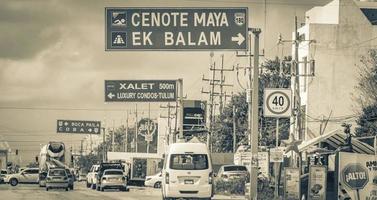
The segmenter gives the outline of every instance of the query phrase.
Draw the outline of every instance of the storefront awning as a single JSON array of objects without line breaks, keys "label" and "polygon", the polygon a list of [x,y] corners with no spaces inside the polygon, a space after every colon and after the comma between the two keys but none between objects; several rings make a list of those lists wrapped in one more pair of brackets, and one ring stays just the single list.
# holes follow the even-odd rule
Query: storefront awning
[{"label": "storefront awning", "polygon": [[[304,142],[298,146],[299,151],[302,152],[307,150],[312,146],[317,144],[320,142],[325,142],[336,149],[341,146],[347,145],[345,141],[347,136],[341,130],[337,129],[338,130],[335,130],[325,134],[312,139]],[[375,154],[375,151],[373,147],[363,142],[362,142],[355,138],[352,138],[352,144],[353,150],[355,153],[368,154]]]}]

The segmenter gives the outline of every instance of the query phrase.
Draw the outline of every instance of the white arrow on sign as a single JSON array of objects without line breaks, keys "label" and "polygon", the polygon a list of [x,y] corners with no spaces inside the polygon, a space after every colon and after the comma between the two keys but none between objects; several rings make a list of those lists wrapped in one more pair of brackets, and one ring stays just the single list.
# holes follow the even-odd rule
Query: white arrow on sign
[{"label": "white arrow on sign", "polygon": [[115,97],[115,95],[111,93],[109,93],[108,96],[111,100],[113,97]]},{"label": "white arrow on sign", "polygon": [[243,42],[244,40],[245,42],[245,37],[240,33],[239,34],[238,32],[237,37],[232,37],[231,40],[233,41],[235,41],[239,44],[237,45],[241,45]]}]

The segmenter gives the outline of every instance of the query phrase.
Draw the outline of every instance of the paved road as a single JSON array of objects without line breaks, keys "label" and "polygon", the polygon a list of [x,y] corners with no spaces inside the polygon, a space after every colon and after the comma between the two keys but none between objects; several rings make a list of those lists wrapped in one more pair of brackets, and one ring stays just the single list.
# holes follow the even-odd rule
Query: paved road
[{"label": "paved road", "polygon": [[0,184],[0,199],[19,200],[28,200],[32,199],[39,200],[76,200],[74,199],[83,200],[124,200],[122,199],[133,200],[141,199],[146,200],[161,200],[161,191],[157,189],[140,187],[130,187],[130,191],[126,192],[121,192],[117,190],[105,190],[105,192],[96,191],[85,187],[84,183],[79,183],[75,182],[75,190],[66,192],[65,190],[55,190],[45,191],[45,188],[41,188],[37,185],[33,185],[21,184],[15,187],[9,185]]},{"label": "paved road", "polygon": [[[59,190],[55,190],[45,191],[45,188],[40,188],[38,185],[20,184],[14,187],[13,187],[8,184],[0,184],[0,199],[13,200],[77,200],[104,200],[102,199],[111,200],[161,200],[161,193],[160,189],[149,188],[145,187],[137,187],[129,186],[130,190],[127,192],[121,192],[117,190],[105,190],[105,192],[96,191],[85,187],[84,182],[75,182],[75,189],[72,191]],[[223,200],[228,199],[237,200],[244,199],[243,197],[233,196],[223,196],[217,195],[212,199],[219,200]]]}]

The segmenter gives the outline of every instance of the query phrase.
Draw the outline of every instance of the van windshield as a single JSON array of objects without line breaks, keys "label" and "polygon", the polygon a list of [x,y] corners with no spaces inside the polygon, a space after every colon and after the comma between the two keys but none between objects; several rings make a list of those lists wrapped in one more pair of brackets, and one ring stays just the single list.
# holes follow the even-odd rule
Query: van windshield
[{"label": "van windshield", "polygon": [[170,167],[171,169],[180,170],[201,170],[208,169],[208,156],[205,154],[172,154],[170,160]]}]

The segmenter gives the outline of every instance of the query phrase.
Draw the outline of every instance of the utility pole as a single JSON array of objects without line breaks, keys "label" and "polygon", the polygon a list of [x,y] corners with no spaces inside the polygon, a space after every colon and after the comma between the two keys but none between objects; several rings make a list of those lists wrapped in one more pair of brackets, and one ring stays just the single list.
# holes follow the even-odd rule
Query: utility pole
[{"label": "utility pole", "polygon": [[106,160],[106,152],[107,154],[106,147],[106,128],[104,127],[102,128],[103,138],[103,162],[107,161]]},{"label": "utility pole", "polygon": [[128,152],[128,133],[129,123],[128,125],[129,121],[129,113],[127,109],[126,114],[126,123],[125,138],[125,145],[124,149],[125,147],[125,152]]},{"label": "utility pole", "polygon": [[237,139],[236,136],[236,108],[234,104],[232,109],[233,113],[233,153],[235,153],[237,149],[236,140]]},{"label": "utility pole", "polygon": [[[229,86],[227,87],[231,87],[234,85],[230,84],[225,84],[225,79],[224,72],[227,72],[234,71],[234,65],[232,69],[224,69],[224,55],[221,55],[221,69],[211,68],[209,69],[214,73],[217,71],[221,72],[220,73],[220,77],[218,80],[211,82],[210,83],[211,86],[213,86],[213,93],[214,91],[214,85],[219,85],[220,91],[218,94],[220,98],[219,99],[219,113],[221,114],[223,110],[224,105],[226,102],[226,98],[227,96],[225,92],[224,91],[224,87]],[[213,81],[215,78],[215,76],[213,76]],[[228,97],[230,97],[229,94]],[[206,80],[205,78],[204,80]],[[215,94],[214,96],[216,96]]]},{"label": "utility pole", "polygon": [[83,140],[84,142],[83,138],[81,141],[80,150],[80,157],[84,156],[83,155]]},{"label": "utility pole", "polygon": [[137,154],[138,144],[138,115],[137,104],[135,104],[135,132],[134,143],[135,151]]},{"label": "utility pole", "polygon": [[[234,67],[231,69],[224,69],[224,55],[221,56],[222,59],[221,64],[221,68],[216,68],[216,63],[212,62],[213,58],[213,52],[211,52],[210,57],[211,57],[210,62],[210,71],[212,71],[212,78],[210,79],[206,79],[203,74],[202,82],[203,81],[209,82],[210,87],[210,91],[206,91],[208,92],[202,90],[201,92],[205,94],[209,94],[209,129],[207,137],[207,145],[212,152],[212,139],[214,131],[213,129],[215,116],[215,106],[218,105],[214,102],[215,100],[215,96],[219,96],[219,110],[220,114],[223,110],[224,104],[224,97],[226,98],[227,97],[224,91],[224,86],[229,86],[230,87],[234,85],[224,83],[225,81],[224,71],[234,71]],[[216,72],[220,71],[220,78],[216,80]],[[219,86],[220,88],[220,92],[215,92],[215,86]]]},{"label": "utility pole", "polygon": [[115,121],[113,118],[112,136],[112,140],[111,147],[112,152],[114,152],[114,148],[115,142],[114,143],[115,135]]},{"label": "utility pole", "polygon": [[183,130],[183,112],[184,108],[182,107],[184,107],[183,102],[183,79],[178,79],[179,91],[179,100],[180,104],[179,107],[180,105],[179,118],[180,123],[179,134],[179,139],[184,139]]},{"label": "utility pole", "polygon": [[[147,133],[146,133],[148,136],[148,138],[151,133],[150,132],[150,119],[151,121],[150,116],[150,103],[148,103],[148,114],[147,129]],[[150,142],[148,139],[147,144],[147,153],[149,153]]]},{"label": "utility pole", "polygon": [[[246,73],[246,69],[248,68],[249,70],[248,84],[246,88],[246,94],[248,106],[248,131],[250,135],[249,139],[250,139],[249,143],[251,147],[250,178],[250,189],[249,187],[250,195],[250,200],[257,200],[257,189],[258,179],[257,181],[258,173],[258,150],[259,134],[258,127],[259,111],[258,107],[259,89],[259,56],[265,56],[259,54],[259,35],[261,32],[261,28],[249,28],[249,32],[253,32],[254,38],[254,55],[251,54],[252,43],[251,42],[251,34],[249,33],[249,50],[246,55],[239,55],[238,51],[236,56],[241,57],[249,57],[249,67],[241,67],[236,66],[237,72],[237,80],[241,87],[244,88],[241,84],[238,78],[238,73],[239,69],[244,68]],[[254,57],[254,60],[251,58]]]},{"label": "utility pole", "polygon": [[[252,200],[257,200],[257,189],[258,179],[257,181],[258,173],[258,143],[259,139],[258,126],[259,111],[258,107],[259,89],[259,34],[261,33],[261,29],[250,29],[254,35],[254,55],[253,74],[253,78],[251,75],[251,56],[249,57],[250,65],[249,81],[250,94],[252,98],[249,104],[249,116],[251,116],[251,120],[249,123],[251,134],[250,140],[251,148],[251,161],[250,190],[250,196]],[[250,50],[251,48],[251,43],[250,45]],[[250,41],[251,42],[251,38]]]},{"label": "utility pole", "polygon": [[174,118],[172,115],[171,109],[174,108],[176,108],[176,106],[170,104],[170,102],[168,102],[167,106],[160,106],[160,108],[166,108],[168,113],[167,112],[167,116],[160,115],[160,118],[167,118],[168,122],[168,138],[167,145],[169,145],[175,141],[174,138],[173,134],[172,133],[172,123],[171,119],[177,118],[176,117],[176,113],[174,114],[175,116]]}]

